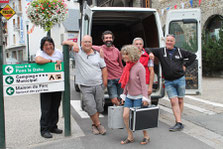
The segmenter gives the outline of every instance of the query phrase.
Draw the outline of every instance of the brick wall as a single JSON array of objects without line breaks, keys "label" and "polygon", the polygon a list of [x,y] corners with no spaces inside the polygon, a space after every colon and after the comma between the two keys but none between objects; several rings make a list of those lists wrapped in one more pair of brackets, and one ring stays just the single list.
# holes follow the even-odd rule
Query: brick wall
[{"label": "brick wall", "polygon": [[[206,25],[208,19],[213,16],[216,15],[223,15],[223,0],[202,0],[201,4],[199,7],[199,0],[193,0],[193,7],[195,8],[200,7],[202,15],[201,16],[202,29],[204,29]],[[165,24],[166,10],[166,8],[170,7],[170,9],[174,9],[174,6],[176,5],[179,7],[176,9],[180,9],[182,8],[181,4],[184,3],[185,3],[184,8],[191,8],[191,6],[189,2],[189,0],[180,0],[182,1],[176,0],[152,0],[152,8],[153,8],[157,9],[160,15],[161,21],[163,25]],[[163,15],[161,14],[162,10],[161,12],[162,9],[165,10]]]}]

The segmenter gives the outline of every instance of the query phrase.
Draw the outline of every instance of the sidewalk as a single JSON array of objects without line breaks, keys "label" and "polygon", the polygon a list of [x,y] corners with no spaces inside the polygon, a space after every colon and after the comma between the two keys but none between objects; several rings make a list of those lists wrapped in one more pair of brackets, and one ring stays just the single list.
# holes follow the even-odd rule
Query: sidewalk
[{"label": "sidewalk", "polygon": [[[46,139],[41,137],[39,129],[40,129],[39,123],[40,115],[40,102],[39,95],[25,95],[27,96],[22,96],[8,97],[4,99],[5,105],[5,115],[6,147],[10,149],[28,149],[26,148],[33,149],[64,149],[64,145],[67,148],[79,148],[82,146],[80,137],[85,135],[80,128],[75,120],[71,117],[71,127],[72,133],[71,131],[72,137],[65,137],[64,133],[59,135],[53,134],[53,139]],[[215,102],[223,103],[221,99],[223,95],[222,89],[223,87],[223,78],[203,78],[203,82],[202,85],[203,91],[201,95],[197,96]],[[208,124],[204,124],[200,123],[200,121],[204,122],[204,120],[207,121],[212,117],[202,117],[196,122],[205,126],[211,130],[210,128],[214,129],[222,126],[219,123],[219,117],[223,115],[220,114],[212,118],[212,123]],[[58,126],[59,128],[64,130],[64,119],[62,116],[62,103],[60,109],[60,116]]]},{"label": "sidewalk", "polygon": [[[10,149],[20,149],[35,148],[38,144],[38,146],[42,144],[51,144],[51,143],[67,139],[76,138],[84,135],[80,128],[72,117],[71,118],[71,132],[72,136],[68,137],[64,137],[64,133],[59,135],[53,134],[53,138],[51,139],[46,139],[40,136],[40,127],[39,123],[40,115],[40,101],[39,94],[35,95],[18,96],[12,97],[8,97],[4,99],[5,109],[5,121],[6,143],[6,147]],[[59,128],[64,130],[64,119],[62,116],[62,104],[61,102],[60,111],[60,115],[58,125]]]}]

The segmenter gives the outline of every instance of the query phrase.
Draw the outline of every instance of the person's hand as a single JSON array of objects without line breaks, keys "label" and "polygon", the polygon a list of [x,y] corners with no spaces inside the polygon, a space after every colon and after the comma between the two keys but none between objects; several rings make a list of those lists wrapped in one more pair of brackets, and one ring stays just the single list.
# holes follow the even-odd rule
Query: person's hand
[{"label": "person's hand", "polygon": [[74,52],[78,52],[79,51],[79,47],[77,43],[70,40],[66,40],[65,42],[64,40],[62,44],[64,45],[68,45],[73,47],[73,50]]},{"label": "person's hand", "polygon": [[60,65],[62,61],[60,60],[56,60],[56,65]]},{"label": "person's hand", "polygon": [[154,61],[155,57],[153,53],[150,53],[149,56],[150,59]]},{"label": "person's hand", "polygon": [[146,101],[142,101],[143,106],[148,106],[150,104]]},{"label": "person's hand", "polygon": [[149,97],[152,93],[152,88],[150,86],[148,89],[148,95]]},{"label": "person's hand", "polygon": [[104,52],[102,48],[101,47],[99,54],[100,52],[100,57],[103,58],[104,58]]},{"label": "person's hand", "polygon": [[186,71],[186,67],[184,66],[183,65],[183,70]]}]

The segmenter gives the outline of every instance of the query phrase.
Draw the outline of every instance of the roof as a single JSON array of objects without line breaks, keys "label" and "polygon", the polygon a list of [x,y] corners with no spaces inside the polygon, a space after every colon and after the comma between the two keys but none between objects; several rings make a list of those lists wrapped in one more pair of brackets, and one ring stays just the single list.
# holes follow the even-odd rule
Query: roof
[{"label": "roof", "polygon": [[66,31],[70,32],[75,31],[79,31],[79,27],[80,11],[77,9],[69,9],[68,12],[68,18],[63,22],[64,28],[65,26]]}]

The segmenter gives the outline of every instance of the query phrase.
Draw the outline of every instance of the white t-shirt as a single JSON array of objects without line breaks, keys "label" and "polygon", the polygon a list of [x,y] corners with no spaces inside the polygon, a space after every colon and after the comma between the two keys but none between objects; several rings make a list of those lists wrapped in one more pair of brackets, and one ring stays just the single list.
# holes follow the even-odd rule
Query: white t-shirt
[{"label": "white t-shirt", "polygon": [[36,56],[37,58],[39,56],[45,58],[45,59],[49,59],[53,61],[54,62],[56,62],[56,60],[60,60],[63,61],[63,55],[61,51],[57,49],[55,49],[53,54],[54,55],[50,56],[48,54],[41,50],[37,51]]}]

